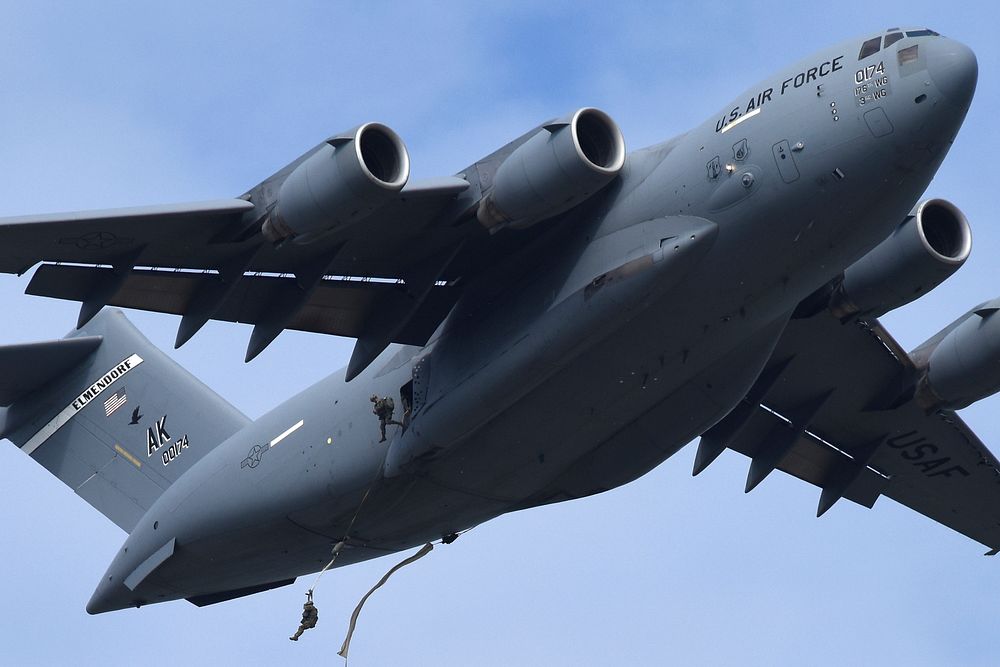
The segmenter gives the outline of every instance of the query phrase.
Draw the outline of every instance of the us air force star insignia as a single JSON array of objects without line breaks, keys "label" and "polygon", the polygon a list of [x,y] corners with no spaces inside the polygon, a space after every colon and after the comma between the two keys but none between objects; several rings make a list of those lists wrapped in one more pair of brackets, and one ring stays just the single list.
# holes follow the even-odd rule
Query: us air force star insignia
[{"label": "us air force star insignia", "polygon": [[255,468],[260,464],[263,453],[264,453],[270,449],[268,444],[260,445],[259,444],[253,446],[249,451],[247,457],[241,461],[241,468]]},{"label": "us air force star insignia", "polygon": [[120,237],[110,232],[101,231],[97,232],[93,232],[77,237],[66,237],[59,240],[60,244],[66,244],[73,245],[82,250],[101,250],[113,247],[117,245],[123,245],[130,244],[133,239],[129,238]]}]

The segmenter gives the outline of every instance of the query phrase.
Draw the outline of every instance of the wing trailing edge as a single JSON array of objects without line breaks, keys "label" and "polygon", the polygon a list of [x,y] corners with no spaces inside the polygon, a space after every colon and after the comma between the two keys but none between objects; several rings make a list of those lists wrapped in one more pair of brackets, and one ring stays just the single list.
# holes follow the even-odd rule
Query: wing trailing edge
[{"label": "wing trailing edge", "polygon": [[[324,276],[318,281],[306,300],[290,319],[285,320],[283,328],[357,338],[365,337],[368,319],[376,312],[397,313],[412,311],[411,315],[392,329],[390,342],[417,345],[425,344],[457,300],[459,291],[455,286],[434,284],[414,310],[414,298],[407,293],[405,283],[332,278]],[[269,309],[272,304],[302,299],[302,289],[295,277],[248,274],[235,277],[220,288],[220,275],[214,272],[172,271],[142,268],[131,271],[113,296],[108,299],[108,305],[180,315],[190,312],[202,296],[216,289],[229,290],[228,297],[210,305],[212,319],[237,323],[257,324],[272,321]],[[113,272],[112,268],[65,265],[43,264],[36,271],[26,290],[28,294],[78,301],[85,300],[95,285]]]},{"label": "wing trailing edge", "polygon": [[[921,348],[907,354],[877,320],[842,322],[825,309],[790,321],[769,363],[744,401],[702,438],[694,470],[699,473],[725,446],[752,458],[748,487],[755,486],[773,466],[822,488],[816,514],[821,516],[843,497],[870,508],[882,494],[994,550],[1000,547],[1000,463],[952,409],[927,408],[913,391],[900,393],[901,384],[912,385],[919,372],[914,359],[928,354]],[[816,402],[802,400],[809,396],[818,397]]]}]

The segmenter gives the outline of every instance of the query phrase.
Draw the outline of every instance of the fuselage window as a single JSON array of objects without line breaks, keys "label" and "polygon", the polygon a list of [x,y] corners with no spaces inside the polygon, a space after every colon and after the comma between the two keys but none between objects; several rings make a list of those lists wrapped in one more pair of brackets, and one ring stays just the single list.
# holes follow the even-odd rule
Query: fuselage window
[{"label": "fuselage window", "polygon": [[872,39],[871,39],[864,42],[861,48],[858,59],[861,60],[879,51],[881,44],[881,37],[877,37]]},{"label": "fuselage window", "polygon": [[895,32],[897,33],[892,33],[886,36],[884,44],[885,48],[887,48],[896,42],[903,38],[903,34],[899,32]]},{"label": "fuselage window", "polygon": [[897,54],[898,60],[898,64],[901,65],[911,62],[916,61],[918,57],[918,44],[898,50]]}]

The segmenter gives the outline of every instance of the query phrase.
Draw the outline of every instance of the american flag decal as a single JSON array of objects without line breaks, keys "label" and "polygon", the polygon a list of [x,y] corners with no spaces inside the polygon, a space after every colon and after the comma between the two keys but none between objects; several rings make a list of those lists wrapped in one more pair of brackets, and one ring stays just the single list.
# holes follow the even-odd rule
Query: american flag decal
[{"label": "american flag decal", "polygon": [[110,417],[116,410],[126,403],[127,399],[125,388],[123,387],[104,402],[104,408],[106,416]]}]

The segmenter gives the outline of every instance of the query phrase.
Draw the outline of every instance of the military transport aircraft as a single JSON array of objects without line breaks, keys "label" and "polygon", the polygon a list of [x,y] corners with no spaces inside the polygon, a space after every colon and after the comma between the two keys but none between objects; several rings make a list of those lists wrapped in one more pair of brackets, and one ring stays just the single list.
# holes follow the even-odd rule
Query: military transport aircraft
[{"label": "military transport aircraft", "polygon": [[[1000,548],[1000,463],[953,411],[1000,390],[1000,300],[980,304],[910,353],[902,349],[876,318],[932,290],[961,266],[972,248],[968,223],[957,206],[942,199],[918,201],[950,147],[971,103],[977,79],[977,60],[968,48],[929,29],[892,29],[822,50],[738,95],[697,128],[662,143],[627,154],[621,133],[607,113],[586,107],[545,123],[453,176],[411,183],[405,144],[388,126],[370,122],[334,135],[237,199],[0,220],[0,271],[21,275],[36,265],[27,293],[83,302],[76,328],[63,339],[0,347],[0,432],[129,534],[86,606],[91,614],[183,598],[202,606],[285,585],[327,563],[338,544],[337,567],[439,540],[507,512],[599,493],[638,478],[699,436],[696,475],[728,447],[750,457],[747,491],[777,469],[820,487],[818,515],[843,498],[870,507],[883,494],[995,550]],[[286,328],[357,338],[349,365],[252,422],[152,346],[119,312],[106,305],[179,314],[178,347],[211,319],[252,324],[247,362]]]}]

